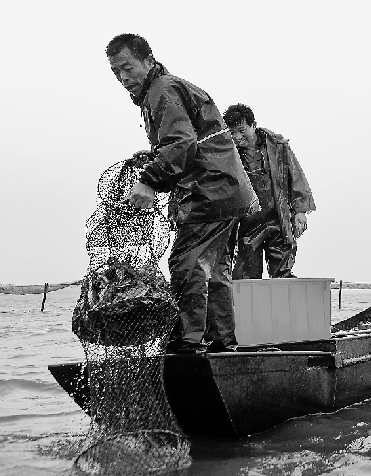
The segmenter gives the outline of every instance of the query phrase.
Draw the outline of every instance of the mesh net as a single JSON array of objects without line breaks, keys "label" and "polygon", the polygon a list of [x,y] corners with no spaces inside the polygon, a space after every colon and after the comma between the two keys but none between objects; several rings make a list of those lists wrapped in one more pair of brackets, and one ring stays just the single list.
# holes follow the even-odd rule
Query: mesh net
[{"label": "mesh net", "polygon": [[138,180],[143,166],[151,158],[146,153],[114,165],[103,173],[98,184],[98,205],[94,214],[87,220],[86,245],[90,258],[89,266],[81,287],[81,293],[73,314],[73,329],[82,343],[86,356],[91,396],[91,425],[82,450],[74,463],[83,474],[122,475],[167,474],[190,465],[189,444],[170,409],[164,388],[163,373],[166,346],[177,317],[177,308],[166,281],[159,268],[158,263],[168,246],[170,238],[170,224],[161,211],[167,206],[167,194],[156,194],[154,209],[140,211],[122,200]]}]

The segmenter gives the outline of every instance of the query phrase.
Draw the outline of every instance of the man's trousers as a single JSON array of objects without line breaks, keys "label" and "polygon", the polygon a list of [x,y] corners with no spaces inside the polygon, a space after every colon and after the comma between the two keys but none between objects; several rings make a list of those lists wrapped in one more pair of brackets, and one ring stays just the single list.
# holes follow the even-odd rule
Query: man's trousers
[{"label": "man's trousers", "polygon": [[274,278],[295,278],[291,271],[295,261],[297,247],[296,242],[291,244],[284,241],[277,213],[274,209],[268,212],[262,211],[250,216],[241,218],[238,233],[238,250],[236,260],[233,271],[233,279],[261,279],[263,272],[263,251],[267,265],[269,277]]},{"label": "man's trousers", "polygon": [[237,344],[235,334],[235,324],[233,304],[233,291],[231,275],[231,266],[237,234],[238,218],[217,222],[184,224],[178,230],[169,259],[169,268],[171,280],[171,288],[179,307],[179,320],[173,332],[171,343],[172,347],[183,349],[192,348],[201,350],[206,348],[205,338],[207,333],[207,340],[211,340],[224,346]]}]

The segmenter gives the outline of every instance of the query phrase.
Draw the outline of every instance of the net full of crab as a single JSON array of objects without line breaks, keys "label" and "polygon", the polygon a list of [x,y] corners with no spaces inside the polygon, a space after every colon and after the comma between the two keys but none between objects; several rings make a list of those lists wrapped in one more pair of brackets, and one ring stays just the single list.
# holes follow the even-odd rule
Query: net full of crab
[{"label": "net full of crab", "polygon": [[73,313],[72,328],[81,341],[85,352],[89,378],[91,405],[91,425],[80,453],[75,462],[77,468],[85,474],[133,475],[148,474],[164,474],[190,466],[189,442],[177,422],[168,403],[164,386],[163,371],[166,346],[177,317],[178,310],[167,283],[159,268],[158,263],[168,246],[170,239],[170,224],[163,212],[166,199],[161,193],[156,198],[154,210],[138,210],[121,200],[136,181],[145,162],[129,160],[114,165],[103,173],[98,184],[98,203],[96,211],[87,221],[86,247],[90,257],[90,263],[81,287],[81,293]]}]

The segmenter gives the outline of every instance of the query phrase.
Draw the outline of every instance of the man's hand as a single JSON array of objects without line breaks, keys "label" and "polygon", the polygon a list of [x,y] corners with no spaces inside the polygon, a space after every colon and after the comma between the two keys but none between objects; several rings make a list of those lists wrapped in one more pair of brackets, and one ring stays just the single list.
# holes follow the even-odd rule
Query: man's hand
[{"label": "man's hand", "polygon": [[155,154],[152,152],[148,150],[141,150],[134,153],[131,159],[132,159],[137,166],[142,167],[146,164],[151,162],[154,160]]},{"label": "man's hand", "polygon": [[130,204],[135,206],[137,208],[146,209],[153,208],[153,204],[155,195],[155,193],[153,189],[147,185],[140,182],[137,182],[132,188],[126,198],[128,199]]},{"label": "man's hand", "polygon": [[299,238],[304,232],[307,228],[307,218],[305,213],[297,213],[294,217],[294,234],[295,238]]}]

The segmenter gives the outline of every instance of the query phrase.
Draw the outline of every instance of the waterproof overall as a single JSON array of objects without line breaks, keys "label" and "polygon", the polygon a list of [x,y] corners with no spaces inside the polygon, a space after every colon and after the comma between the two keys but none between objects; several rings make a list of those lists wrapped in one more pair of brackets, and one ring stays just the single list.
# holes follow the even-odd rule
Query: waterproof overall
[{"label": "waterproof overall", "polygon": [[185,224],[180,227],[169,258],[169,266],[172,290],[177,300],[179,308],[179,321],[173,331],[169,348],[175,350],[206,349],[207,345],[211,343],[214,350],[223,350],[236,345],[232,279],[231,274],[231,267],[236,237],[238,222],[238,217],[233,219],[216,222],[193,224]]},{"label": "waterproof overall", "polygon": [[263,252],[267,263],[268,273],[271,278],[295,277],[291,271],[295,261],[297,246],[292,229],[292,219],[295,213],[316,210],[310,189],[303,172],[296,158],[288,145],[288,141],[266,129],[260,128],[256,130],[258,140],[255,153],[251,155],[244,149],[239,150],[241,159],[260,202],[261,211],[253,215],[241,218],[238,234],[238,250],[235,265],[233,271],[233,279],[261,279],[263,272]]},{"label": "waterproof overall", "polygon": [[171,286],[179,307],[179,322],[173,333],[172,349],[179,351],[201,351],[205,349],[204,337],[207,329],[207,338],[212,339],[218,348],[236,344],[231,277],[231,261],[235,241],[236,227],[239,217],[247,215],[252,204],[257,198],[243,167],[239,155],[222,117],[210,96],[200,88],[182,79],[169,74],[160,64],[156,63],[155,67],[149,72],[139,102],[145,122],[147,135],[151,143],[155,158],[145,169],[140,178],[141,182],[160,192],[172,192],[180,188],[182,197],[178,205],[176,220],[177,233],[169,259]]}]

